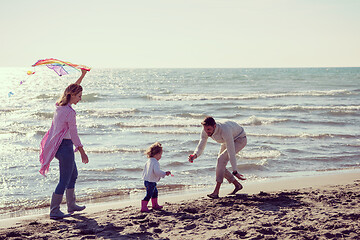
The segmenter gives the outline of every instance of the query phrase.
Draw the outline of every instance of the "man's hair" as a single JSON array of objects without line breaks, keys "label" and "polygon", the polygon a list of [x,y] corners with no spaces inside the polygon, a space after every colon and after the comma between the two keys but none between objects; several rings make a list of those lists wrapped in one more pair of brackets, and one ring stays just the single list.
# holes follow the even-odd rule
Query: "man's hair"
[{"label": "man's hair", "polygon": [[204,126],[215,126],[216,124],[216,123],[213,117],[209,116],[207,117],[200,123]]}]

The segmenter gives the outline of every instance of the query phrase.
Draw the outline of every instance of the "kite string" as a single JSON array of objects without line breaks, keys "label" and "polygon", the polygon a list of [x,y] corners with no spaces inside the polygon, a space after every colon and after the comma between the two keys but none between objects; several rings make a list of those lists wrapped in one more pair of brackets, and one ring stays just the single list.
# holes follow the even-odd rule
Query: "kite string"
[{"label": "kite string", "polygon": [[[28,75],[25,79],[20,81],[20,82],[16,87],[14,90],[10,91],[9,90],[8,97],[9,97],[13,96],[18,88],[26,82],[31,77],[35,74],[35,67],[33,67],[33,71],[30,71],[33,73],[29,74]],[[29,70],[28,72],[30,72]]]}]

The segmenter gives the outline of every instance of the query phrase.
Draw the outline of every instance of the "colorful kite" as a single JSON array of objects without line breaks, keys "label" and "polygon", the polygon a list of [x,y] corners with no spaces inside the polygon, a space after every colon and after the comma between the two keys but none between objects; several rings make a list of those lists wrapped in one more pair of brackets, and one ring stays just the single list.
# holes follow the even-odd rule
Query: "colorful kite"
[{"label": "colorful kite", "polygon": [[52,58],[48,58],[50,59],[46,59],[38,60],[35,64],[31,65],[34,67],[38,66],[45,65],[50,69],[54,70],[59,76],[62,76],[68,74],[69,69],[74,69],[79,70],[83,69],[87,71],[90,71],[91,68],[88,67],[83,65],[79,65],[68,62],[67,62]]},{"label": "colorful kite", "polygon": [[[54,70],[59,76],[67,75],[71,69],[74,69],[79,70],[83,69],[89,72],[91,68],[88,67],[83,65],[79,65],[68,62],[67,62],[52,58],[47,58],[49,59],[45,59],[39,60],[34,64],[31,66],[33,67],[45,65],[46,66],[50,69]],[[35,71],[27,71],[27,78],[21,81],[20,82],[19,86],[25,83],[29,78],[30,77],[35,74]],[[8,97],[10,97],[14,95],[14,94],[13,90],[8,93]]]}]

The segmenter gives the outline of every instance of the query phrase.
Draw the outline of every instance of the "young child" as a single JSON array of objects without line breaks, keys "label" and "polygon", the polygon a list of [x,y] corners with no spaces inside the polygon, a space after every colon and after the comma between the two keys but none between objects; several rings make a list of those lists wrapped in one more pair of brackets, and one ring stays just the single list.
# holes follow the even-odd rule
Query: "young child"
[{"label": "young child", "polygon": [[146,189],[147,193],[145,197],[141,203],[141,212],[150,212],[147,206],[151,197],[152,203],[152,209],[158,210],[162,208],[158,203],[158,191],[156,187],[158,181],[162,178],[171,174],[170,170],[166,172],[160,170],[160,165],[158,161],[161,159],[162,153],[162,147],[160,143],[156,142],[150,146],[146,152],[147,156],[150,159],[146,163],[142,175]]}]

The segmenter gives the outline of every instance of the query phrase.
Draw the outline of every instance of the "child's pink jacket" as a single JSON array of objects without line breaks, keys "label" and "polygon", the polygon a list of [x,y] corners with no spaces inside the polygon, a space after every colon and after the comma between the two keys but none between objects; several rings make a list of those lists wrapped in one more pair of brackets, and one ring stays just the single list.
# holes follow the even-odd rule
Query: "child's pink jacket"
[{"label": "child's pink jacket", "polygon": [[51,127],[45,135],[42,140],[40,144],[40,158],[41,168],[39,172],[43,175],[47,174],[49,170],[50,163],[54,158],[59,147],[67,132],[69,131],[72,141],[76,148],[75,150],[76,152],[78,148],[83,146],[78,136],[76,122],[76,113],[74,109],[70,105],[62,106],[57,105]]}]

